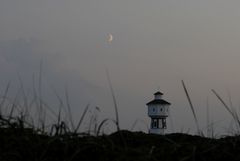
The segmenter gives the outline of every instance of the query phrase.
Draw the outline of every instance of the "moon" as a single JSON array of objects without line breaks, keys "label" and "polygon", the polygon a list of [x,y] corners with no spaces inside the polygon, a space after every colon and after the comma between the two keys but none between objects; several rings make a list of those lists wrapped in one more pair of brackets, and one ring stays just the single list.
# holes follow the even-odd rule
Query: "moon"
[{"label": "moon", "polygon": [[110,44],[113,40],[113,35],[112,34],[108,34],[108,41]]}]

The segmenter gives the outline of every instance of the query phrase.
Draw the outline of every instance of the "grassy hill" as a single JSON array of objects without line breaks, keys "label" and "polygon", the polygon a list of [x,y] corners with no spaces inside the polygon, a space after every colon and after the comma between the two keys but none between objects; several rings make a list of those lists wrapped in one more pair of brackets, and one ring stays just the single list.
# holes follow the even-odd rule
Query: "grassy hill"
[{"label": "grassy hill", "polygon": [[0,128],[0,160],[9,161],[17,161],[21,160],[28,161],[81,161],[79,160],[88,161],[145,161],[154,160],[169,161],[177,161],[192,160],[199,161],[212,160],[210,161],[219,160],[240,160],[240,137],[238,136],[221,138],[222,139],[212,139],[180,133],[170,134],[163,136],[147,134],[140,132],[119,131],[109,135],[97,136],[84,136],[69,134],[54,136],[39,134],[35,131],[30,129],[12,128]]},{"label": "grassy hill", "polygon": [[[159,161],[217,161],[221,160],[240,161],[240,136],[229,136],[218,139],[179,133],[168,134],[163,136],[159,135],[148,134],[141,132],[133,132],[120,130],[118,116],[117,105],[109,78],[109,82],[113,97],[116,119],[104,119],[101,121],[97,120],[97,114],[93,114],[90,121],[89,132],[85,133],[80,133],[80,128],[90,105],[86,106],[78,122],[77,126],[72,126],[73,122],[67,94],[65,104],[61,98],[57,95],[60,105],[58,114],[53,111],[43,101],[41,97],[39,98],[33,94],[33,100],[28,100],[28,97],[23,94],[23,105],[14,99],[9,103],[7,95],[9,87],[8,85],[0,102],[0,161]],[[239,130],[240,124],[240,119],[236,111],[229,108],[220,96],[213,90],[213,92],[231,115]],[[102,127],[108,122],[114,123],[118,131],[109,135],[100,135]],[[56,115],[56,121],[49,125],[46,125],[43,107]],[[200,132],[196,115],[186,88],[183,81],[182,81],[194,118],[198,132]],[[37,117],[31,114],[29,109],[34,109],[38,113]],[[8,111],[6,117],[1,111]],[[92,127],[95,135],[90,135]],[[65,115],[68,116],[67,122],[64,121]],[[65,114],[60,113],[63,107]],[[99,111],[96,106],[95,110]]]}]

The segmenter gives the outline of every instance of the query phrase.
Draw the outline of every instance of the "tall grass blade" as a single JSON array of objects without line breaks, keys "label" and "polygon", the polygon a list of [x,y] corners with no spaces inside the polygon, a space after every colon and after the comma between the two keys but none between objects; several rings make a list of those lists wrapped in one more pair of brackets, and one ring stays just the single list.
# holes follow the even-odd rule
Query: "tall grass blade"
[{"label": "tall grass blade", "polygon": [[42,100],[42,67],[43,63],[41,59],[40,66],[39,76],[38,83],[38,93],[39,107],[39,123],[41,123],[43,122],[42,118],[43,120],[42,116],[43,118],[42,114],[43,115]]},{"label": "tall grass blade", "polygon": [[233,118],[234,119],[236,124],[237,124],[238,128],[240,128],[240,120],[238,115],[236,111],[236,109],[235,111],[232,107],[232,110],[224,101],[217,92],[213,89],[212,90],[212,91],[219,100],[223,105],[225,108]]},{"label": "tall grass blade", "polygon": [[99,136],[99,134],[103,125],[108,121],[111,119],[104,119],[99,125],[97,129],[96,137],[97,136]]},{"label": "tall grass blade", "polygon": [[2,98],[2,100],[0,104],[0,115],[2,115],[2,109],[5,103],[7,96],[10,86],[11,82],[10,84],[10,81],[9,81],[6,88],[4,92],[4,94]]},{"label": "tall grass blade", "polygon": [[130,131],[131,130],[132,131],[134,129],[138,122],[138,119],[136,119],[131,127]]},{"label": "tall grass blade", "polygon": [[67,113],[66,109],[64,108],[64,104],[62,99],[58,94],[55,88],[53,86],[52,89],[55,95],[59,102],[59,108],[63,108],[64,112]]},{"label": "tall grass blade", "polygon": [[197,127],[198,134],[202,134],[201,133],[198,122],[196,114],[191,100],[189,94],[185,85],[184,81],[182,79],[181,83],[182,81],[182,85],[183,87],[188,100],[190,107],[194,117],[195,123]]},{"label": "tall grass blade", "polygon": [[207,116],[206,121],[207,127],[206,125],[207,129],[207,137],[210,137],[210,133],[209,120],[209,100],[207,97],[206,108],[206,118]]},{"label": "tall grass blade", "polygon": [[67,87],[65,87],[65,95],[67,108],[68,112],[68,115],[71,126],[72,129],[75,129],[74,125],[73,120],[71,109],[69,98],[68,91],[67,92]]},{"label": "tall grass blade", "polygon": [[20,76],[18,76],[18,77],[20,84],[20,90],[23,96],[21,97],[23,97],[24,107],[26,109],[28,109],[29,105],[28,107],[28,98],[25,92],[23,82]]},{"label": "tall grass blade", "polygon": [[115,95],[111,81],[108,69],[106,69],[106,73],[108,82],[110,88],[113,101],[114,105],[116,118],[116,122],[117,130],[120,131],[119,119],[118,108],[116,99]]},{"label": "tall grass blade", "polygon": [[86,105],[88,106],[86,106],[82,115],[80,119],[74,132],[74,133],[78,133],[77,132],[79,129],[82,123],[82,121],[83,121],[86,114],[89,108],[89,104]]},{"label": "tall grass blade", "polygon": [[233,112],[231,110],[220,96],[213,88],[212,91],[219,100],[223,105],[228,112],[233,116],[234,116]]}]

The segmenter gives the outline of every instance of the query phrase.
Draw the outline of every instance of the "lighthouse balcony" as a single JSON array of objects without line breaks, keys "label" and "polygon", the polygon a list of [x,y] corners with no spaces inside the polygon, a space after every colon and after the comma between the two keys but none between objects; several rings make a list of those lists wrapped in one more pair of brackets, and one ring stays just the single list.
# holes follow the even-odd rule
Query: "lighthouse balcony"
[{"label": "lighthouse balcony", "polygon": [[151,113],[148,113],[148,116],[151,117],[155,117],[164,118],[168,117],[168,114],[166,113],[159,113],[155,114]]}]

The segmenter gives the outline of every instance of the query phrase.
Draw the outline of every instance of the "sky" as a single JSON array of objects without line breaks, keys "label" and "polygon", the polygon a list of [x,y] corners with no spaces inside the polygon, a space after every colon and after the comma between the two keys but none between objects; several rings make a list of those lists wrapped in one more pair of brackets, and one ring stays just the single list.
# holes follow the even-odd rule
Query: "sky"
[{"label": "sky", "polygon": [[[147,115],[146,103],[153,99],[153,95],[159,88],[164,94],[164,99],[172,103],[171,108],[171,119],[168,119],[168,132],[196,132],[196,127],[180,80],[185,81],[190,94],[197,114],[201,129],[206,130],[206,103],[208,98],[209,103],[210,119],[213,123],[215,131],[219,135],[228,133],[232,122],[230,116],[211,91],[211,89],[215,89],[229,105],[231,97],[233,106],[238,110],[240,103],[239,98],[240,90],[239,86],[240,78],[239,70],[240,50],[240,22],[238,21],[240,14],[239,8],[240,2],[235,0],[204,0],[200,1],[190,0],[72,0],[0,0],[0,68],[1,76],[0,85],[1,95],[3,94],[8,82],[11,81],[11,95],[17,93],[22,80],[25,91],[30,91],[33,86],[34,79],[38,79],[41,70],[42,78],[42,98],[48,101],[53,110],[57,110],[58,100],[55,93],[57,93],[64,99],[65,88],[67,89],[74,119],[78,120],[87,104],[90,104],[92,111],[96,105],[102,110],[99,114],[100,119],[115,117],[112,98],[106,74],[106,69],[108,70],[117,100],[119,111],[120,124],[122,129],[130,129],[136,120],[139,120],[134,130],[146,130],[150,120]],[[108,34],[113,34],[113,41],[108,43]]]}]

